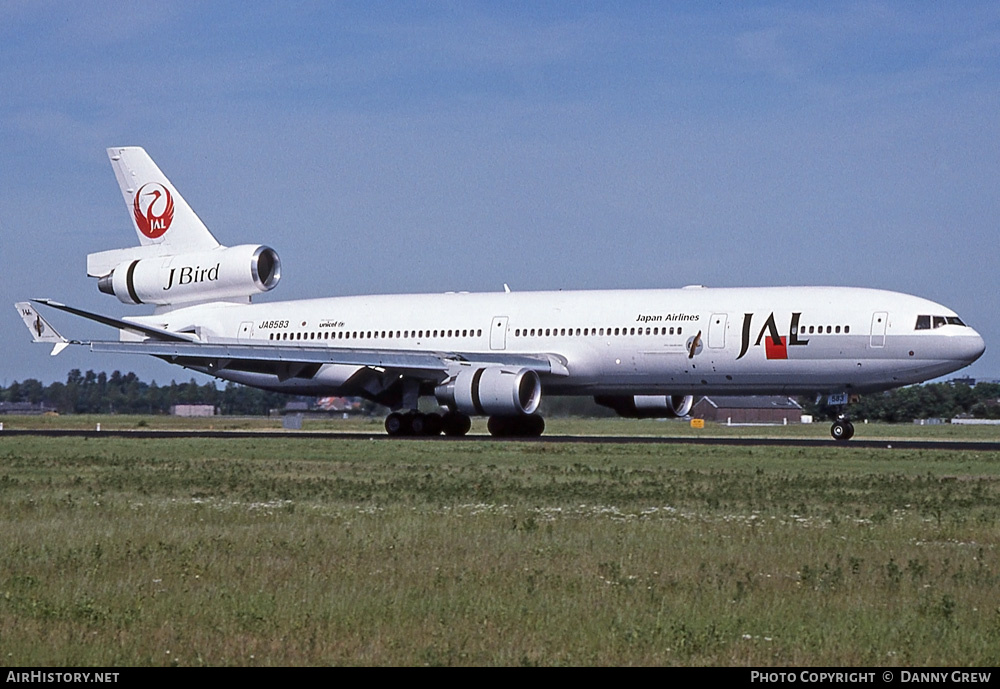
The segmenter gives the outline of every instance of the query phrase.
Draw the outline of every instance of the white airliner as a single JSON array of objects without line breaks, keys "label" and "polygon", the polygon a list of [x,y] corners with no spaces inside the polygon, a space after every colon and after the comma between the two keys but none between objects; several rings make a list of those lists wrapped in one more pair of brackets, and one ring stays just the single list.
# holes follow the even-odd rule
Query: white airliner
[{"label": "white airliner", "polygon": [[[87,268],[100,290],[129,305],[153,304],[153,315],[112,318],[44,299],[33,300],[119,329],[118,341],[70,341],[58,334],[29,301],[15,305],[36,341],[54,344],[53,355],[73,343],[108,354],[145,354],[226,380],[270,390],[300,394],[360,396],[393,408],[384,425],[390,435],[466,434],[473,415],[488,416],[492,435],[530,436],[542,434],[544,422],[537,412],[542,395],[586,395],[626,417],[687,416],[695,395],[822,394],[841,404],[852,394],[881,391],[942,376],[974,362],[985,350],[983,338],[948,308],[920,297],[880,290],[836,287],[792,287],[713,289],[697,286],[680,289],[473,293],[356,296],[253,304],[252,297],[271,290],[279,282],[280,262],[273,248],[254,245],[222,247],[142,148],[128,147],[107,150],[141,246],[89,254]],[[853,435],[853,425],[843,416],[832,425],[832,437],[845,440]],[[418,413],[419,397],[434,396],[446,413]]]}]

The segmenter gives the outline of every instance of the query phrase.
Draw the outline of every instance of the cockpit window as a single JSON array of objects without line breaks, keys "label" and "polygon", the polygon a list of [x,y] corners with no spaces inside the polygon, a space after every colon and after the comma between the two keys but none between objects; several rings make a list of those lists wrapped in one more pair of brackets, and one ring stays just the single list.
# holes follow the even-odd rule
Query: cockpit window
[{"label": "cockpit window", "polygon": [[943,316],[918,315],[915,327],[916,330],[936,329],[948,325],[956,325],[966,327],[960,318],[956,316],[951,316],[947,317]]}]

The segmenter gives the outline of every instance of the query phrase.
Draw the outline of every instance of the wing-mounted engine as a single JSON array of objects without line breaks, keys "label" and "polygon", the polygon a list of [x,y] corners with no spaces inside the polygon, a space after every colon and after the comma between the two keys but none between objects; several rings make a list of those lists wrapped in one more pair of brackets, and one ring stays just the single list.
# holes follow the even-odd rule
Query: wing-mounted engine
[{"label": "wing-mounted engine", "polygon": [[637,395],[633,396],[595,396],[595,402],[601,405],[612,409],[621,416],[629,418],[680,418],[688,415],[693,405],[693,396],[667,395]]},{"label": "wing-mounted engine", "polygon": [[509,416],[534,414],[541,400],[541,383],[538,373],[528,368],[519,369],[496,366],[463,369],[455,377],[435,388],[435,395],[440,403],[456,411],[471,415],[490,415]]},{"label": "wing-mounted engine", "polygon": [[179,305],[210,301],[229,300],[249,301],[252,296],[273,289],[280,279],[280,261],[276,252],[269,247],[257,245],[241,245],[191,253],[131,258],[117,264],[110,273],[99,276],[98,287],[101,292],[114,295],[123,303],[130,304]]}]

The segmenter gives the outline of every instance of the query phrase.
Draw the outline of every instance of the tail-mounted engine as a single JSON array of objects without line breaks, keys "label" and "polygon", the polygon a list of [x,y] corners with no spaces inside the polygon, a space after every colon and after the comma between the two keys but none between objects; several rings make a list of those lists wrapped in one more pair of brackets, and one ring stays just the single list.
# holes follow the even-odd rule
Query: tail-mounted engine
[{"label": "tail-mounted engine", "polygon": [[255,294],[267,292],[277,285],[280,277],[280,263],[277,253],[269,247],[254,245],[242,245],[194,253],[130,260],[117,265],[112,272],[98,279],[98,287],[101,292],[114,295],[125,304],[175,305],[218,300],[248,299]]},{"label": "tail-mounted engine", "polygon": [[533,414],[541,402],[541,383],[537,372],[527,368],[517,369],[494,366],[492,367],[463,369],[452,379],[436,388],[435,395],[440,403],[456,411],[471,415],[491,415],[508,416]]},{"label": "tail-mounted engine", "polygon": [[688,415],[693,405],[693,396],[667,395],[637,395],[633,396],[595,396],[595,402],[601,405],[612,409],[621,416],[629,418],[680,418]]}]

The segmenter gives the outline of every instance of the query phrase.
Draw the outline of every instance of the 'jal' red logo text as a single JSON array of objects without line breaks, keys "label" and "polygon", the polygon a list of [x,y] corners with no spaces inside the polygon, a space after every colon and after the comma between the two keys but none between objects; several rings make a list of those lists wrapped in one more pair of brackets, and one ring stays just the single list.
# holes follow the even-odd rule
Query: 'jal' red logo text
[{"label": "'jal' red logo text", "polygon": [[140,188],[135,195],[133,204],[135,221],[141,233],[151,239],[156,239],[162,236],[170,227],[174,212],[174,202],[171,194],[164,186],[158,183],[147,183]]}]

